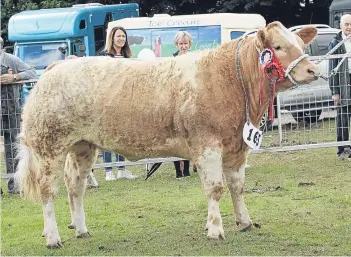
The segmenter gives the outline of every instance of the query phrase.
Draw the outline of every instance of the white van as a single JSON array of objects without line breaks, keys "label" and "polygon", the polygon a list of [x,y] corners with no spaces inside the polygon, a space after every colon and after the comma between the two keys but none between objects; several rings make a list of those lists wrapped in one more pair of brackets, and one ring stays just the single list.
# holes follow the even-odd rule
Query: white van
[{"label": "white van", "polygon": [[136,57],[141,50],[145,48],[153,49],[157,57],[171,56],[177,50],[173,43],[173,39],[176,33],[181,30],[189,32],[193,38],[193,42],[191,51],[213,48],[220,44],[239,37],[246,33],[266,26],[266,22],[262,15],[256,14],[217,13],[211,14],[201,14],[187,15],[171,16],[167,14],[158,14],[153,17],[146,17],[126,18],[108,23],[108,34],[112,27],[121,26],[127,30],[129,44],[133,53],[133,57]]}]

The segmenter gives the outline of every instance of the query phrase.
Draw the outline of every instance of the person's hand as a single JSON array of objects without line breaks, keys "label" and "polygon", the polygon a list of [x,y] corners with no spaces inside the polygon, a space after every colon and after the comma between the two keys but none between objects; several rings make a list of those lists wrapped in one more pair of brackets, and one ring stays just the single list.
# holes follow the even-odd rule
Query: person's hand
[{"label": "person's hand", "polygon": [[335,106],[340,105],[341,101],[340,100],[340,95],[338,94],[334,94],[332,97],[333,101],[334,99],[334,104]]},{"label": "person's hand", "polygon": [[12,74],[3,74],[5,75],[1,75],[1,83],[4,84],[10,84],[14,82],[14,75]]}]

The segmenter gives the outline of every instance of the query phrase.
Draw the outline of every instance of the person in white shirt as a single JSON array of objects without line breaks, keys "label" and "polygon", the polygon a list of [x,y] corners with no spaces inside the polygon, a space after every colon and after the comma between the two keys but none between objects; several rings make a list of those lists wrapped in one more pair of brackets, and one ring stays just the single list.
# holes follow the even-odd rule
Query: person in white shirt
[{"label": "person in white shirt", "polygon": [[[349,141],[349,134],[351,110],[351,58],[348,58],[348,60],[342,63],[338,71],[337,75],[331,77],[329,81],[329,85],[332,92],[332,97],[337,108],[336,126],[337,126],[337,142],[345,141]],[[344,42],[337,50],[334,54],[340,54],[351,53],[351,19],[351,14],[346,14],[341,17],[341,30],[329,45],[328,49],[330,50],[336,46],[339,42],[348,37],[350,39]],[[340,160],[350,158],[351,152],[350,145],[338,146],[337,154]],[[330,71],[338,65],[341,59],[331,59],[329,62],[329,69]]]}]

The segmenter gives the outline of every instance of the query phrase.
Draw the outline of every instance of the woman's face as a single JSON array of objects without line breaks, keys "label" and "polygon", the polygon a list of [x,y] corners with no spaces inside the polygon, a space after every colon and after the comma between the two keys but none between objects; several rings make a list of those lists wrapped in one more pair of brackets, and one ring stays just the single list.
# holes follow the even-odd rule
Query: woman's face
[{"label": "woman's face", "polygon": [[126,36],[124,32],[122,30],[118,29],[115,33],[113,39],[113,46],[115,47],[122,48],[125,44],[126,40]]},{"label": "woman's face", "polygon": [[184,39],[179,40],[177,44],[177,47],[179,51],[179,54],[183,54],[187,53],[190,47],[190,41],[186,38],[182,38]]}]

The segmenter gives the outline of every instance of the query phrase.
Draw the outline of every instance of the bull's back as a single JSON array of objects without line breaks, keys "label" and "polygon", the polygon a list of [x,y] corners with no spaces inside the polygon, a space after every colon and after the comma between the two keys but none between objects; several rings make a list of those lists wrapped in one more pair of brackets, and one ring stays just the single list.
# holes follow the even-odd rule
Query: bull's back
[{"label": "bull's back", "polygon": [[23,118],[23,124],[28,137],[42,142],[40,144],[47,146],[60,143],[69,137],[78,140],[89,140],[104,148],[110,149],[114,147],[123,148],[133,147],[142,148],[151,143],[158,144],[167,144],[167,141],[177,136],[182,127],[180,114],[178,110],[183,101],[179,96],[182,90],[185,96],[189,94],[187,86],[181,84],[182,76],[182,71],[175,69],[173,61],[157,62],[148,64],[137,61],[95,57],[93,58],[80,58],[60,63],[41,76],[36,87],[31,94],[24,109]]},{"label": "bull's back", "polygon": [[122,154],[129,155],[124,149],[132,149],[137,152],[144,152],[147,145],[149,149],[158,146],[167,145],[169,140],[177,136],[179,124],[179,116],[178,107],[180,99],[180,80],[182,73],[174,69],[174,62],[155,62],[146,64],[142,62],[128,60],[122,64],[116,63],[113,69],[114,74],[101,83],[105,84],[96,91],[95,116],[99,117],[98,126],[100,144],[105,146],[110,149],[114,147]]}]

